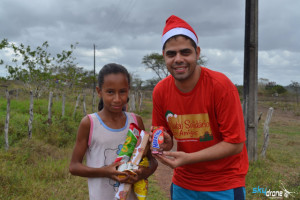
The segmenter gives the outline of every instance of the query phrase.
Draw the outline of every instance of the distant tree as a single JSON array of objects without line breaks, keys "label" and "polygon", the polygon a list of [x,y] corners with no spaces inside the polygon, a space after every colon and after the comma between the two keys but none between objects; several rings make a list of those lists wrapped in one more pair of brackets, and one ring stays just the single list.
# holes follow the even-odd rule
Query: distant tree
[{"label": "distant tree", "polygon": [[[8,44],[8,43],[7,39],[3,39],[0,43],[0,50],[6,48]],[[4,62],[1,58],[0,60],[0,64],[1,66]]]},{"label": "distant tree", "polygon": [[76,65],[72,64],[66,64],[68,65],[60,66],[56,66],[53,71],[53,76],[55,80],[56,86],[56,87],[61,88],[65,88],[69,90],[72,90],[78,88],[89,87],[93,87],[93,81],[95,78],[93,72],[94,71],[89,71],[85,70],[81,67],[77,67]]},{"label": "distant tree", "polygon": [[[14,54],[10,64],[6,64],[6,68],[8,71],[8,79],[20,80],[24,83],[26,88],[33,91],[35,97],[40,96],[43,91],[49,90],[49,87],[55,86],[55,81],[52,75],[53,75],[54,66],[62,66],[66,64],[73,64],[74,59],[72,56],[73,51],[75,47],[74,45],[71,45],[71,50],[67,51],[63,51],[61,54],[57,54],[56,57],[52,57],[48,50],[49,45],[47,41],[42,44],[42,46],[38,46],[36,49],[32,49],[29,45],[27,46],[23,45],[22,43],[19,45],[11,42],[7,42],[7,39],[4,39],[0,44],[1,49],[8,48],[13,50]],[[1,60],[0,64],[5,64]]]},{"label": "distant tree", "polygon": [[201,66],[206,66],[208,61],[207,57],[205,56],[200,55],[199,60],[198,58],[197,64]]},{"label": "distant tree", "polygon": [[276,84],[276,82],[268,82],[265,87],[266,90],[271,90]]},{"label": "distant tree", "polygon": [[282,94],[286,92],[287,91],[283,86],[279,85],[275,85],[273,88],[273,90],[279,94]]},{"label": "distant tree", "polygon": [[146,65],[146,68],[149,69],[150,69],[155,72],[159,79],[160,80],[161,80],[169,75],[169,73],[166,67],[165,66],[165,62],[162,54],[157,53],[153,53],[148,55],[147,55],[143,57],[142,64]]},{"label": "distant tree", "polygon": [[160,81],[159,78],[151,78],[153,79],[149,79],[145,81],[144,89],[145,88],[147,90],[153,90],[153,89],[158,82]]},{"label": "distant tree", "polygon": [[265,90],[266,85],[269,83],[269,79],[263,78],[259,78],[258,83],[258,88],[259,92],[263,92],[261,91]]},{"label": "distant tree", "polygon": [[294,81],[290,81],[293,82],[288,86],[292,88],[296,96],[296,100],[298,106],[299,104],[299,98],[300,86],[299,82]]},{"label": "distant tree", "polygon": [[135,75],[134,73],[130,73],[131,79],[132,80],[131,83],[131,89],[137,91],[141,90],[142,88],[143,83],[144,83],[142,79],[141,79],[139,75]]},{"label": "distant tree", "polygon": [[235,84],[236,87],[240,96],[242,97],[243,95],[243,85],[241,85]]},{"label": "distant tree", "polygon": [[266,86],[264,85],[267,85],[269,83],[269,79],[265,78],[259,78],[258,84]]},{"label": "distant tree", "polygon": [[48,46],[49,46],[47,42],[44,42],[41,47],[39,45],[35,50],[31,50],[30,46],[25,47],[23,44],[18,45],[11,43],[7,46],[14,51],[14,56],[12,59],[12,65],[6,65],[9,74],[8,78],[15,80],[20,80],[25,83],[25,86],[31,90],[32,90],[35,96],[39,96],[41,92],[44,88],[48,88],[50,83],[51,77],[51,63],[53,59],[47,51]]},{"label": "distant tree", "polygon": [[273,94],[275,93],[280,94],[282,94],[286,92],[287,90],[282,86],[275,83],[277,82],[269,82],[265,87],[266,90]]}]

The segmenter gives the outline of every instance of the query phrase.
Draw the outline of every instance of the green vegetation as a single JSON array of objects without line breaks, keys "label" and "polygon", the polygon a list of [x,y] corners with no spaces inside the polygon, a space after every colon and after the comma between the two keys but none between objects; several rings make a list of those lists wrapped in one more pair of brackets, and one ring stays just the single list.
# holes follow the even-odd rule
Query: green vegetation
[{"label": "green vegetation", "polygon": [[71,176],[68,171],[68,164],[70,159],[71,149],[69,148],[60,148],[56,146],[48,144],[45,142],[34,138],[30,140],[26,139],[21,140],[7,151],[1,149],[0,154],[0,168],[1,172],[0,181],[0,189],[1,187],[0,199],[6,200],[13,199],[34,199],[38,200],[43,199],[88,199],[88,193],[86,181],[78,177]]},{"label": "green vegetation", "polygon": [[[68,168],[75,139],[78,126],[83,115],[79,110],[74,120],[72,114],[75,106],[70,103],[66,103],[66,116],[61,118],[61,101],[54,102],[53,107],[53,115],[52,124],[47,124],[48,110],[48,103],[46,99],[34,100],[34,115],[33,134],[32,139],[28,139],[27,133],[29,105],[29,100],[18,100],[12,99],[11,106],[9,129],[9,150],[5,151],[5,144],[3,131],[1,131],[0,138],[0,199],[6,200],[15,199],[30,200],[34,199],[38,200],[43,199],[59,199],[63,200],[68,199],[88,199],[88,195],[87,178],[73,176],[68,172]],[[168,199],[162,197],[164,194],[156,183],[158,182],[151,177],[149,179],[149,192],[148,199]],[[152,106],[151,101],[146,101],[144,104],[145,109],[137,114],[147,118],[145,121],[146,128],[150,127],[151,112]],[[0,97],[0,129],[4,130],[4,125],[6,113],[6,100]]]},{"label": "green vegetation", "polygon": [[[48,102],[44,99],[34,100],[34,119],[32,139],[28,139],[27,133],[29,104],[29,100],[11,100],[11,115],[9,127],[9,150],[5,151],[5,145],[3,132],[6,112],[6,100],[1,96],[0,101],[0,195],[0,199],[7,200],[14,199],[38,199],[36,200],[45,199],[88,199],[87,179],[70,175],[68,171],[68,166],[76,136],[77,129],[80,121],[83,115],[80,107],[76,115],[75,120],[72,116],[75,104],[75,97],[66,101],[66,113],[65,117],[61,117],[61,101],[54,101],[53,108],[53,115],[52,124],[47,123],[47,112]],[[263,141],[263,125],[268,107],[273,106],[275,110],[270,125],[270,140],[266,155],[266,159],[259,158],[256,162],[250,164],[246,182],[247,199],[268,199],[262,194],[252,193],[254,187],[267,188],[273,190],[281,190],[281,182],[289,192],[299,192],[294,196],[299,197],[300,192],[300,117],[296,115],[295,110],[300,109],[298,105],[287,103],[277,103],[266,101],[259,103],[259,112],[263,110],[263,116],[258,129],[258,152],[260,153]],[[170,191],[162,191],[159,187],[158,181],[152,176],[149,180],[149,193],[147,199],[151,200],[162,199],[167,199],[166,195]],[[152,104],[150,98],[143,101],[143,109],[138,114],[143,117],[146,129],[149,129],[151,122],[151,114]]]},{"label": "green vegetation", "polygon": [[[300,126],[300,118],[294,115],[292,111],[283,110],[280,104],[276,105],[273,106],[275,110],[270,124],[269,137],[269,145],[266,154],[266,159],[259,157],[258,161],[251,163],[250,162],[248,174],[246,178],[246,195],[247,199],[268,199],[264,194],[253,193],[253,189],[258,187],[273,191],[282,191],[282,185],[290,192],[296,192],[299,194],[293,194],[295,198],[290,197],[287,199],[300,199]],[[258,154],[261,151],[264,138],[263,131],[264,120],[263,118],[258,128]]]},{"label": "green vegetation", "polygon": [[149,186],[148,191],[147,200],[167,200],[168,198],[166,197],[166,193],[170,192],[168,191],[162,191],[158,184],[158,181],[153,178],[153,177],[152,175],[149,179]]}]

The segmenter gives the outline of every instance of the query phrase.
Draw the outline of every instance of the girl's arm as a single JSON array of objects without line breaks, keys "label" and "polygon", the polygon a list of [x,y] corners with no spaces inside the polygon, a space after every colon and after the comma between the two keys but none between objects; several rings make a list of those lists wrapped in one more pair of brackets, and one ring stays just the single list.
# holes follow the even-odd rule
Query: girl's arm
[{"label": "girl's arm", "polygon": [[85,155],[86,151],[88,147],[88,143],[90,128],[90,121],[87,115],[81,121],[79,126],[78,131],[76,142],[72,155],[71,161],[69,166],[69,170],[72,175],[75,175],[85,177],[106,177],[122,182],[127,178],[120,179],[116,176],[119,175],[125,175],[126,177],[126,173],[117,171],[116,168],[121,164],[120,162],[99,168],[92,168],[87,166],[83,164],[83,159]]}]

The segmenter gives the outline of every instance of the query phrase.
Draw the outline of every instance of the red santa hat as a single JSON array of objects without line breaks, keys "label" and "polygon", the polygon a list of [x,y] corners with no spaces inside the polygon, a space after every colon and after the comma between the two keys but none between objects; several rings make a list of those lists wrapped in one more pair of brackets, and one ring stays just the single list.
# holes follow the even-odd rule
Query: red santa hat
[{"label": "red santa hat", "polygon": [[164,46],[165,42],[170,38],[176,35],[184,35],[190,38],[197,44],[198,44],[198,38],[195,32],[191,26],[186,22],[180,18],[174,15],[172,15],[166,20],[166,24],[163,31],[162,38],[162,46]]}]

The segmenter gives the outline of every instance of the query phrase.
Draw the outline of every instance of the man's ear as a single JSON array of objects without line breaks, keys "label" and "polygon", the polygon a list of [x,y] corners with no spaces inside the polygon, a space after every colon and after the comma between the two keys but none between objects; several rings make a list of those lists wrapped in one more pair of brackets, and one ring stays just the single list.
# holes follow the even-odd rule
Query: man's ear
[{"label": "man's ear", "polygon": [[200,55],[201,49],[198,45],[196,51],[197,61],[200,57]]}]

